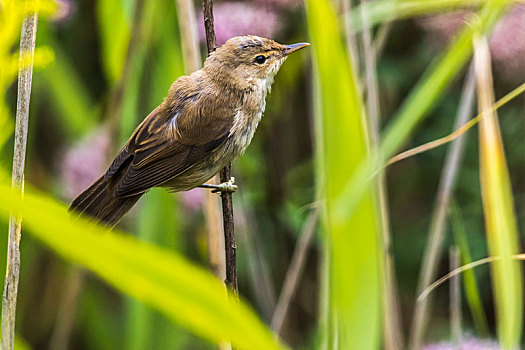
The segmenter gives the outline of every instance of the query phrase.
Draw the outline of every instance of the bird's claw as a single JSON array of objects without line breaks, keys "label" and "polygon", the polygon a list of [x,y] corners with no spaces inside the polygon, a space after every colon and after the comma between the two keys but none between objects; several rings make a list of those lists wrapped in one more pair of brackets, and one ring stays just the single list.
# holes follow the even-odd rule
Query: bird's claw
[{"label": "bird's claw", "polygon": [[212,193],[232,193],[236,191],[238,187],[235,183],[235,178],[231,177],[229,181],[217,185],[213,184],[204,184],[198,187],[212,189]]},{"label": "bird's claw", "polygon": [[235,183],[235,179],[236,178],[232,177],[228,181],[214,186],[214,190],[213,188],[212,193],[225,192],[231,193],[235,192],[238,188],[238,187]]}]

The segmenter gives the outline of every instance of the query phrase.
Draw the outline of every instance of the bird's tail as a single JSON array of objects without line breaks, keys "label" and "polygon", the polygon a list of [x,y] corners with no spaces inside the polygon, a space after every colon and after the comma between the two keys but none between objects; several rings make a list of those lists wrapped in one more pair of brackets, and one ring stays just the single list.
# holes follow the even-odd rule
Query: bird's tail
[{"label": "bird's tail", "polygon": [[141,196],[141,194],[123,197],[115,197],[113,187],[110,183],[110,180],[102,176],[87,189],[75,198],[72,203],[69,210],[84,215],[90,216],[94,219],[111,227],[117,224],[125,213],[128,212]]}]

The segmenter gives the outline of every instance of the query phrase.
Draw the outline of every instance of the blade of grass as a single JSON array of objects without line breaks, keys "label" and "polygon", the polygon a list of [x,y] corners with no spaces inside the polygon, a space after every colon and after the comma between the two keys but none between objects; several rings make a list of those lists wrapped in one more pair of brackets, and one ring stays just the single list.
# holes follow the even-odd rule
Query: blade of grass
[{"label": "blade of grass", "polygon": [[[452,277],[456,276],[458,274],[463,273],[472,269],[479,266],[489,263],[500,261],[502,257],[496,256],[490,256],[472,262],[468,264],[461,266],[445,275],[434,282],[418,296],[417,301],[420,302],[436,289],[438,287]],[[511,256],[511,260],[521,261],[525,261],[525,254],[523,253],[521,254],[516,254]]]},{"label": "blade of grass", "polygon": [[277,349],[282,347],[249,307],[243,302],[231,302],[221,282],[208,272],[174,253],[162,248],[139,242],[132,237],[97,226],[81,218],[70,218],[64,205],[58,203],[47,196],[37,194],[30,189],[26,189],[24,200],[12,193],[10,188],[3,179],[0,183],[0,219],[7,220],[10,211],[23,212],[28,233],[66,259],[79,263],[92,271],[118,290],[131,296],[158,310],[173,321],[212,342],[218,342],[230,339],[241,349]]},{"label": "blade of grass", "polygon": [[307,254],[307,250],[314,235],[315,229],[317,227],[318,215],[318,210],[316,207],[309,215],[300,237],[295,246],[294,251],[283,285],[271,322],[271,327],[279,336],[284,321],[286,317],[291,300],[295,292],[298,282],[303,270]]},{"label": "blade of grass", "polygon": [[[349,17],[352,24],[352,31],[357,32],[362,30],[365,26],[362,20],[361,13],[361,8],[366,7],[370,15],[369,23],[372,27],[380,23],[433,14],[463,9],[469,10],[475,7],[480,7],[485,2],[482,0],[383,0],[379,1],[371,1],[357,7],[352,11],[345,14]],[[521,2],[524,0],[504,0],[508,4]]]},{"label": "blade of grass", "polygon": [[[147,93],[141,93],[144,80],[141,74],[133,72],[128,82],[133,86],[126,90],[133,92],[125,94],[123,102],[124,109],[122,118],[128,120],[130,126],[134,127],[133,122],[141,116],[145,116],[158,105],[166,94],[171,83],[179,76],[183,74],[183,60],[180,48],[180,40],[178,35],[173,36],[177,31],[177,15],[174,2],[169,1],[158,1],[154,2],[145,2],[142,14],[145,18],[136,22],[144,26],[141,30],[143,37],[151,43],[136,49],[132,61],[141,66],[146,66],[145,61],[153,65],[151,73],[141,68],[144,73],[144,77],[152,80],[151,87]],[[181,247],[180,241],[182,237],[179,224],[178,209],[173,194],[159,189],[154,189],[145,195],[140,204],[136,230],[138,238],[143,241],[154,243],[180,251]],[[128,335],[127,340],[129,349],[142,349],[155,347],[162,348],[173,348],[184,347],[183,343],[187,337],[182,330],[158,316],[156,312],[146,305],[129,297],[128,304]],[[125,126],[121,134],[125,137],[127,127]],[[164,18],[176,19],[164,22]],[[145,103],[140,103],[141,97]],[[130,114],[125,114],[128,108]],[[131,102],[130,99],[139,99]]]},{"label": "blade of grass", "polygon": [[[403,347],[403,341],[401,320],[398,299],[394,269],[394,260],[392,253],[391,237],[388,206],[388,196],[386,178],[385,172],[379,172],[375,185],[377,194],[379,210],[380,226],[380,240],[384,254],[379,255],[382,259],[382,295],[384,344],[384,348],[388,350],[397,350]],[[362,33],[363,50],[366,87],[366,100],[367,112],[370,128],[370,138],[372,147],[376,150],[379,145],[380,141],[380,108],[379,95],[376,71],[376,51],[372,45],[371,31],[369,25],[369,15],[366,6],[362,6],[361,16],[364,26]],[[361,4],[364,5],[364,0],[361,0]]]},{"label": "blade of grass", "polygon": [[[424,152],[438,147],[454,140],[462,135],[481,120],[482,115],[481,113],[467,122],[450,134],[444,137],[438,139],[413,148],[397,155],[389,159],[385,166],[385,167],[407,158],[411,157]],[[517,97],[525,91],[525,82],[507,94],[491,106],[491,111],[495,111],[513,99]]]},{"label": "blade of grass", "polygon": [[[464,276],[465,294],[472,316],[474,322],[474,326],[477,332],[481,337],[485,338],[489,336],[489,330],[487,321],[483,306],[477,281],[474,273],[471,269],[464,271]],[[457,206],[453,205],[449,207],[449,214],[455,243],[460,251],[461,261],[462,265],[469,265],[472,261],[471,255],[466,235],[466,232],[461,214]]]},{"label": "blade of grass", "polygon": [[[167,192],[161,189],[152,189],[141,202],[139,212],[137,227],[137,237],[144,242],[154,243],[177,251],[181,251],[180,242],[180,235],[177,229],[177,210],[173,194]],[[130,297],[128,301],[127,330],[127,349],[144,349],[153,347],[166,348],[172,348],[177,344],[163,344],[161,347],[161,342],[167,341],[168,337],[161,332],[166,329],[165,323],[165,319],[157,319],[157,315],[150,307]],[[180,329],[172,324],[170,325],[170,332],[180,335],[178,338],[185,338]]]},{"label": "blade of grass", "polygon": [[[262,318],[266,321],[270,320],[275,309],[276,302],[275,289],[272,277],[270,273],[271,269],[266,258],[262,243],[260,238],[263,234],[257,224],[257,217],[251,201],[247,198],[245,193],[237,193],[235,224],[238,234],[238,241],[240,254],[239,261],[245,261],[247,266],[247,274],[253,294]],[[224,237],[222,240],[223,245],[220,248],[224,247]],[[222,249],[222,257],[224,257],[224,249]]]},{"label": "blade of grass", "polygon": [[97,17],[101,46],[102,61],[106,76],[111,83],[116,83],[123,72],[123,68],[129,41],[130,41],[130,26],[125,14],[123,6],[123,1],[105,0],[96,1],[97,11]]},{"label": "blade of grass", "polygon": [[[465,136],[455,141],[451,146],[447,154],[442,173],[432,215],[427,243],[426,245],[419,277],[418,294],[428,286],[435,277],[436,271],[441,253],[444,238],[448,208],[464,150]],[[418,349],[421,347],[429,317],[430,309],[430,297],[415,305],[411,329],[410,345],[411,349]],[[472,113],[474,106],[475,82],[474,71],[472,67],[467,75],[455,124],[454,129],[465,122]]]},{"label": "blade of grass", "polygon": [[49,32],[46,23],[42,23],[43,30],[39,30],[39,39],[53,47],[56,58],[55,64],[50,68],[36,74],[45,85],[46,94],[51,102],[49,106],[54,112],[60,122],[60,125],[66,129],[66,133],[71,139],[76,140],[94,127],[96,122],[97,108],[84,83],[80,78],[63,50]]},{"label": "blade of grass", "polygon": [[[226,278],[225,253],[224,247],[225,245],[223,228],[221,224],[221,219],[222,215],[219,204],[219,198],[210,191],[204,191],[204,215],[206,222],[206,228],[208,255],[208,260],[211,270],[219,279],[223,280]],[[194,4],[192,0],[177,0],[178,16],[180,27],[180,36],[182,43],[182,49],[186,74],[190,74],[201,67],[201,53],[200,55],[197,27],[197,19]],[[207,182],[215,185],[219,183],[219,176],[216,175]]]},{"label": "blade of grass", "polygon": [[66,286],[61,295],[54,327],[51,337],[49,348],[53,350],[66,350],[70,348],[69,344],[72,332],[76,322],[78,301],[85,283],[85,272],[77,266],[72,266],[68,274],[68,278],[66,280]]},{"label": "blade of grass", "polygon": [[[369,188],[375,172],[408,138],[420,121],[430,112],[454,77],[464,65],[472,53],[472,40],[474,33],[484,32],[491,28],[505,9],[506,1],[502,0],[486,0],[478,16],[467,26],[463,30],[442,56],[438,57],[425,73],[402,105],[394,118],[393,124],[388,127],[378,150],[371,153],[349,179],[338,185],[343,188],[337,198],[334,215],[339,219],[343,219],[355,211],[360,200]],[[327,49],[329,53],[332,49]]]},{"label": "blade of grass", "polygon": [[[454,276],[451,281],[450,288],[450,322],[451,336],[453,343],[457,348],[461,342],[462,335],[461,322],[461,298],[460,281],[459,276]],[[454,246],[449,249],[449,265],[451,270],[456,269],[459,265],[460,255],[459,257],[459,252],[458,247]]]},{"label": "blade of grass", "polygon": [[[377,214],[372,190],[366,189],[366,195],[356,204],[357,210],[350,213],[336,201],[341,194],[341,185],[348,181],[367,154],[367,134],[366,127],[363,123],[362,105],[358,86],[340,37],[337,20],[331,4],[325,0],[306,1],[307,9],[307,17],[314,55],[314,69],[318,96],[315,101],[320,103],[317,108],[316,125],[318,191],[322,202],[321,219],[325,249],[325,266],[329,267],[328,296],[328,311],[324,311],[325,343],[330,349],[334,346],[344,349],[377,349],[380,341],[380,283],[379,248],[377,241]],[[337,215],[338,210],[343,211],[345,215]]]},{"label": "blade of grass", "polygon": [[475,40],[475,54],[474,58],[478,88],[478,104],[483,116],[480,122],[480,168],[481,190],[485,219],[488,248],[491,255],[501,257],[500,261],[492,264],[492,282],[497,315],[498,335],[501,345],[506,349],[514,349],[519,346],[522,328],[523,297],[521,268],[517,262],[512,260],[512,255],[517,253],[519,244],[512,192],[499,126],[496,113],[491,111],[491,107],[494,102],[490,55],[487,41],[485,37],[480,37]]}]

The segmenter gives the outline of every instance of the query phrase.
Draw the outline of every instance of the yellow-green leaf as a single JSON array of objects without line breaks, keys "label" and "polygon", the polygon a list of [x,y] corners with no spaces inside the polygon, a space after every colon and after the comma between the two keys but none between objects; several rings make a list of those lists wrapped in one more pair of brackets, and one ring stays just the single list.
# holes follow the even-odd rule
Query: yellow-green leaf
[{"label": "yellow-green leaf", "polygon": [[[328,319],[323,321],[325,325],[325,343],[341,349],[378,349],[380,337],[380,279],[378,234],[376,224],[377,216],[372,189],[368,189],[357,205],[356,211],[350,212],[340,205],[337,200],[341,194],[343,184],[350,180],[360,163],[368,156],[366,126],[363,122],[363,110],[359,89],[340,37],[336,15],[328,0],[309,0],[307,4],[307,15],[314,55],[315,83],[318,102],[316,120],[318,191],[323,208],[321,212],[324,235],[326,271],[329,275],[328,281],[329,285],[325,314]],[[345,212],[345,215],[337,215],[337,212]]]},{"label": "yellow-green leaf", "polygon": [[475,63],[478,91],[478,107],[483,114],[479,125],[480,153],[480,168],[481,188],[486,228],[487,239],[490,255],[502,258],[492,263],[492,282],[497,314],[498,333],[501,344],[505,349],[515,349],[519,344],[521,333],[523,306],[522,277],[520,263],[511,257],[518,252],[518,234],[511,187],[499,125],[496,113],[491,107],[494,102],[491,66],[488,44],[485,38],[476,39]]},{"label": "yellow-green leaf", "polygon": [[131,296],[158,310],[173,321],[212,342],[230,341],[241,349],[278,349],[283,347],[274,339],[272,334],[247,305],[243,302],[235,302],[228,296],[222,283],[206,270],[195,265],[178,255],[165,249],[141,242],[130,236],[117,232],[109,232],[104,228],[88,222],[81,218],[70,218],[64,205],[60,204],[48,196],[37,194],[30,189],[26,191],[24,200],[13,194],[7,181],[0,181],[0,218],[7,220],[11,210],[23,212],[23,226],[27,232],[65,258],[85,266],[118,290]]}]

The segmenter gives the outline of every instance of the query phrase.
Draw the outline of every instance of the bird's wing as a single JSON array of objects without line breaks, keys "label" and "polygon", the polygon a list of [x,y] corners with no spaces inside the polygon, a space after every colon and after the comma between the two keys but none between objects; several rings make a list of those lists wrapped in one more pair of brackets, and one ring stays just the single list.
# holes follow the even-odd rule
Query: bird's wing
[{"label": "bird's wing", "polygon": [[[160,185],[189,169],[212,152],[228,138],[233,121],[232,109],[225,105],[219,106],[215,105],[215,109],[197,104],[195,96],[190,96],[183,99],[179,105],[168,108],[162,105],[153,111],[137,128],[125,147],[117,157],[108,170],[107,175],[112,176],[111,172],[115,173],[120,169],[124,170],[118,181],[115,191],[116,196],[128,196],[142,193],[153,187]],[[201,99],[200,103],[210,104]]]}]

